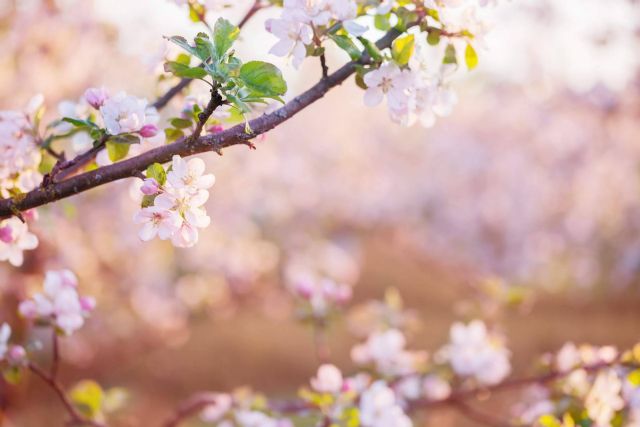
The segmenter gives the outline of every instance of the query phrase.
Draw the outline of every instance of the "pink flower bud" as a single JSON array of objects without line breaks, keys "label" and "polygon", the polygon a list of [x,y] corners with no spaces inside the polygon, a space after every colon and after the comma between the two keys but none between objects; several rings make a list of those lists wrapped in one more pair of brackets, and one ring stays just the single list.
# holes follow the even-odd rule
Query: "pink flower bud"
[{"label": "pink flower bud", "polygon": [[108,98],[108,94],[104,88],[90,88],[85,91],[84,96],[85,100],[93,107],[96,109],[100,108]]},{"label": "pink flower bud", "polygon": [[296,293],[301,297],[305,299],[310,299],[314,292],[314,288],[312,284],[308,281],[307,280],[303,280],[296,283],[294,287]]},{"label": "pink flower bud", "polygon": [[157,181],[153,178],[148,178],[143,181],[143,185],[140,188],[141,192],[146,195],[153,195],[157,194],[160,190],[160,187]]},{"label": "pink flower bud", "polygon": [[18,312],[25,318],[30,319],[36,318],[38,314],[36,305],[34,301],[30,300],[26,300],[19,304]]},{"label": "pink flower bud", "polygon": [[29,209],[29,210],[22,212],[22,213],[24,217],[27,221],[37,221],[39,217],[38,213],[36,209]]},{"label": "pink flower bud", "polygon": [[157,126],[153,124],[147,124],[142,127],[139,132],[140,135],[145,138],[148,138],[156,136],[159,130]]},{"label": "pink flower bud", "polygon": [[27,355],[26,351],[23,346],[17,345],[13,345],[9,350],[7,354],[8,360],[10,364],[14,365],[18,365],[23,364],[26,360]]},{"label": "pink flower bud", "polygon": [[4,242],[5,243],[11,243],[13,240],[13,233],[11,227],[7,225],[7,226],[0,227],[0,241]]},{"label": "pink flower bud", "polygon": [[221,124],[217,124],[209,127],[208,130],[209,133],[218,133],[224,130],[224,128]]},{"label": "pink flower bud", "polygon": [[96,302],[94,298],[92,297],[84,296],[79,298],[79,300],[81,308],[85,313],[88,313],[94,310],[96,306]]},{"label": "pink flower bud", "polygon": [[334,301],[338,304],[344,304],[350,301],[352,297],[353,292],[351,287],[347,285],[338,285],[336,289],[334,289],[332,297]]}]

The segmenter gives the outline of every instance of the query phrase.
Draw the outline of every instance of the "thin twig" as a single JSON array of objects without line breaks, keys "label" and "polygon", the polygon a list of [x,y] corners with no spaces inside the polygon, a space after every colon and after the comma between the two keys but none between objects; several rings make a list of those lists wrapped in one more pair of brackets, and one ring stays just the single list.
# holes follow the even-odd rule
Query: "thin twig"
[{"label": "thin twig", "polygon": [[52,362],[50,372],[50,376],[53,380],[57,379],[60,355],[59,354],[59,341],[57,333],[55,329],[56,328],[52,328]]},{"label": "thin twig", "polygon": [[36,365],[30,362],[27,366],[33,373],[44,381],[56,394],[71,418],[69,424],[70,425],[79,426],[106,427],[106,425],[96,421],[88,419],[81,414],[74,406],[67,396],[62,387],[56,380],[46,373]]},{"label": "thin twig", "polygon": [[198,413],[208,406],[216,403],[216,397],[211,393],[198,393],[180,404],[172,416],[167,421],[162,424],[163,427],[177,427],[179,424]]}]

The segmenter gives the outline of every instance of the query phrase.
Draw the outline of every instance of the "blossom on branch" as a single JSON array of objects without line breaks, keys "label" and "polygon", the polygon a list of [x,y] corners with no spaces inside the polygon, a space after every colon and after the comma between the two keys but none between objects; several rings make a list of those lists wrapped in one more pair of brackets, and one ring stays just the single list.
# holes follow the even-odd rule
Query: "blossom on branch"
[{"label": "blossom on branch", "polygon": [[205,168],[204,161],[198,158],[193,158],[187,161],[176,155],[172,158],[171,168],[167,174],[160,164],[156,166],[163,171],[157,178],[148,177],[141,190],[148,197],[152,197],[152,201],[142,208],[134,217],[134,222],[143,225],[138,234],[141,240],[148,241],[158,236],[161,240],[171,240],[175,247],[190,247],[196,244],[198,240],[198,229],[207,227],[210,223],[210,219],[204,207],[204,203],[208,200],[209,194],[208,190],[215,182],[214,174],[204,174]]},{"label": "blossom on branch", "polygon": [[52,325],[65,334],[70,335],[83,326],[85,319],[95,307],[95,301],[92,297],[80,296],[77,290],[78,283],[75,274],[68,270],[47,271],[43,286],[43,292],[37,293],[30,299],[23,301],[19,306],[19,313],[26,318]]},{"label": "blossom on branch", "polygon": [[38,127],[40,118],[43,113],[43,98],[41,94],[31,100],[24,111],[0,111],[0,195],[4,198],[29,191],[37,187],[43,179],[38,169],[42,158],[38,144]]},{"label": "blossom on branch", "polygon": [[500,383],[510,372],[509,351],[505,348],[503,340],[500,336],[487,330],[486,324],[479,320],[474,320],[468,324],[456,323],[450,329],[450,344],[444,348],[444,352],[455,373],[463,377],[471,377],[483,385],[490,385]]},{"label": "blossom on branch", "polygon": [[22,266],[24,259],[23,251],[35,249],[38,245],[38,240],[37,236],[29,231],[27,223],[22,222],[19,218],[13,217],[0,222],[0,261],[7,261],[14,266]]}]

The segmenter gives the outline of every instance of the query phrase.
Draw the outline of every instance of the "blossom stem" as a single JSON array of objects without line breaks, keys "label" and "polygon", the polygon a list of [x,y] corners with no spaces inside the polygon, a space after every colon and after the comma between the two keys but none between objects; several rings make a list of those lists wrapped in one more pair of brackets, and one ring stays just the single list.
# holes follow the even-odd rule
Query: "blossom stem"
[{"label": "blossom stem", "polygon": [[52,362],[50,372],[50,377],[55,380],[57,378],[59,363],[60,356],[59,355],[59,341],[57,333],[55,329],[56,328],[52,328]]}]

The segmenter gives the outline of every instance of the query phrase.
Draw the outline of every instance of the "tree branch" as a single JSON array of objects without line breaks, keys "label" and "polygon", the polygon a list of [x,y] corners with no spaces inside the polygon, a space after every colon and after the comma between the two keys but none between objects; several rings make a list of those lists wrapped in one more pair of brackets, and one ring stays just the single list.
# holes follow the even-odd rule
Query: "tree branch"
[{"label": "tree branch", "polygon": [[[245,124],[240,124],[221,132],[200,137],[191,142],[188,138],[182,138],[173,143],[150,150],[137,156],[78,175],[57,183],[52,183],[15,198],[0,200],[0,218],[8,217],[17,212],[44,205],[120,179],[135,176],[146,169],[151,163],[166,163],[175,155],[186,156],[211,151],[219,151],[224,148],[240,144],[247,144],[249,140],[274,128],[292,117],[308,106],[323,97],[330,89],[341,84],[355,72],[356,65],[367,63],[370,58],[364,53],[360,61],[351,61],[273,113],[263,115],[248,122],[251,131],[247,133]],[[376,43],[379,49],[387,48],[401,34],[394,28]]]}]

